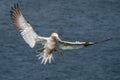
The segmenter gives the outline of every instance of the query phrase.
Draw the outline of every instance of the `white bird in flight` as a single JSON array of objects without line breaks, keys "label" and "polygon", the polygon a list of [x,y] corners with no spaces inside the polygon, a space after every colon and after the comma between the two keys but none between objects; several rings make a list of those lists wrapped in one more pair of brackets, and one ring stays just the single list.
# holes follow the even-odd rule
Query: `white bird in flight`
[{"label": "white bird in flight", "polygon": [[39,44],[39,43],[43,45],[44,45],[44,47],[37,50],[38,53],[39,51],[38,58],[40,59],[42,58],[41,64],[46,64],[48,60],[49,63],[51,63],[51,61],[53,58],[53,54],[52,54],[54,51],[58,53],[59,55],[63,55],[63,51],[62,50],[58,50],[58,48],[65,49],[79,49],[79,48],[88,46],[93,45],[97,43],[98,43],[110,40],[111,39],[107,39],[99,42],[72,42],[62,41],[59,37],[57,33],[53,32],[50,37],[44,37],[39,35],[35,32],[30,24],[26,20],[22,14],[22,13],[18,5],[19,4],[14,4],[13,8],[12,6],[11,9],[10,13],[11,19],[12,21],[15,26],[20,32],[20,33],[27,44],[32,48],[36,45],[34,44]]}]

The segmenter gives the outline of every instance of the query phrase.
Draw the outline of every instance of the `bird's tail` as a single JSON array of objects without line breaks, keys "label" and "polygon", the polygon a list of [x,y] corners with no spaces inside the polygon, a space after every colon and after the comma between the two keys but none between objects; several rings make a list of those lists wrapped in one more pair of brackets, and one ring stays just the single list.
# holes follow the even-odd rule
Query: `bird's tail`
[{"label": "bird's tail", "polygon": [[44,48],[43,52],[40,53],[40,51],[38,55],[37,54],[38,58],[38,59],[42,59],[41,64],[46,64],[47,62],[47,60],[50,64],[53,59],[54,61],[53,55],[49,50],[45,49]]},{"label": "bird's tail", "polygon": [[51,62],[51,61],[53,58],[53,54],[48,55],[47,57],[43,56],[43,58],[41,62],[41,64],[46,64],[48,60],[50,64]]}]

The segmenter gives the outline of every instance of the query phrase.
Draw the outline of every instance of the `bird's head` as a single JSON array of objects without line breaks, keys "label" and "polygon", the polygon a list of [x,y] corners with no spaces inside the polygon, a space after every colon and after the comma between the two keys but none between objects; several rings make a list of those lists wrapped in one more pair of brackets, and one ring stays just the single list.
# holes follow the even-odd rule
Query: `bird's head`
[{"label": "bird's head", "polygon": [[51,35],[52,38],[54,38],[58,37],[58,34],[55,32],[54,31]]}]

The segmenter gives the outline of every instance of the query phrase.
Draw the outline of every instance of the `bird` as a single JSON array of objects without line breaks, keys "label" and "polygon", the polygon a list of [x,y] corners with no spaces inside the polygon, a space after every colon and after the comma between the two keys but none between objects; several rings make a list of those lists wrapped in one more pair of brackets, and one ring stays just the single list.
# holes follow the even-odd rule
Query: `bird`
[{"label": "bird", "polygon": [[80,41],[73,42],[65,41],[61,40],[58,34],[59,33],[53,32],[51,33],[50,37],[44,37],[40,35],[37,34],[34,30],[31,25],[25,18],[23,15],[19,6],[18,4],[19,3],[15,4],[11,7],[10,14],[11,20],[13,24],[16,28],[17,29],[19,30],[21,35],[26,43],[32,48],[37,44],[39,44],[43,45],[43,48],[40,48],[36,51],[40,54],[36,55],[38,56],[38,59],[42,59],[41,64],[51,63],[52,60],[54,60],[53,53],[54,52],[58,53],[59,55],[63,56],[64,52],[62,50],[78,49],[84,47],[85,47],[99,43],[110,40],[111,39],[108,39],[96,42],[89,42],[91,41],[85,42],[78,42]]}]

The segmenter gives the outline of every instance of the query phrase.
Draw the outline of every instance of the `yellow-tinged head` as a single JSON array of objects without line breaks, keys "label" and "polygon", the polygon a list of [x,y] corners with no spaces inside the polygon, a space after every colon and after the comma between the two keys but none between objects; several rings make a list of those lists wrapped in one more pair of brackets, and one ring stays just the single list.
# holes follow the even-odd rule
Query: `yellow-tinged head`
[{"label": "yellow-tinged head", "polygon": [[51,35],[51,37],[56,38],[54,37],[58,37],[58,34],[55,32],[54,31]]}]

